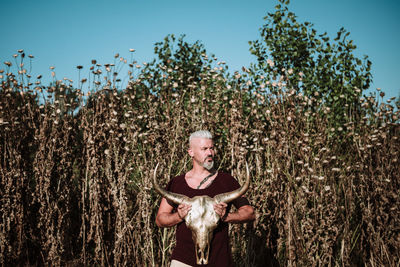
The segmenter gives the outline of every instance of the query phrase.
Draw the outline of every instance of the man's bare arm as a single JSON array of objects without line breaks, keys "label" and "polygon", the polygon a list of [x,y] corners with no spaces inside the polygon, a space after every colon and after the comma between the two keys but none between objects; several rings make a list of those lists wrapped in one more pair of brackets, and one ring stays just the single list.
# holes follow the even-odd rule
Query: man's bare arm
[{"label": "man's bare arm", "polygon": [[240,223],[249,222],[255,220],[255,215],[253,207],[249,205],[245,205],[240,207],[237,211],[231,213],[225,214],[227,205],[226,203],[219,203],[214,205],[214,208],[217,213],[221,216],[221,220],[225,222],[232,223]]},{"label": "man's bare arm", "polygon": [[228,214],[224,220],[224,222],[235,223],[240,223],[249,222],[255,220],[255,215],[253,207],[249,205],[245,205],[241,207],[237,210],[238,211],[232,213],[228,213]]},{"label": "man's bare arm", "polygon": [[191,208],[191,206],[189,205],[184,204],[180,204],[176,212],[173,212],[173,206],[170,205],[164,197],[161,201],[160,207],[159,207],[156,218],[156,222],[157,226],[162,227],[171,227],[183,221],[185,217]]}]

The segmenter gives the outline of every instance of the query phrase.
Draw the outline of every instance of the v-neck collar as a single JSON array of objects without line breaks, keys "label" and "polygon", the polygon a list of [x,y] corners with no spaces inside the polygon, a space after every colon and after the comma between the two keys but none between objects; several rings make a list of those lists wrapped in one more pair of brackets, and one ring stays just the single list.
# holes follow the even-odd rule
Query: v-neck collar
[{"label": "v-neck collar", "polygon": [[220,173],[219,171],[216,171],[217,175],[216,176],[206,188],[201,188],[199,189],[191,187],[188,183],[186,179],[186,173],[184,174],[183,179],[185,183],[186,186],[192,190],[199,191],[206,190],[212,186],[217,178],[219,177]]}]

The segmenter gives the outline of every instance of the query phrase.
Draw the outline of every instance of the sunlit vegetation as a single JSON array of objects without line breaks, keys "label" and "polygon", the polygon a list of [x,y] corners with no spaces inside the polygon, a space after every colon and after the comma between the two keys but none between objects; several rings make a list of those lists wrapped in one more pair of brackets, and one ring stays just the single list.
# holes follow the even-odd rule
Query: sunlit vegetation
[{"label": "sunlit vegetation", "polygon": [[[94,59],[91,66],[78,66],[78,70],[90,68],[90,75],[74,83],[68,79],[55,80],[49,85],[43,85],[40,77],[31,77],[28,66],[33,57],[21,50],[16,53],[14,62],[6,62],[0,74],[0,265],[44,266],[169,266],[169,256],[174,243],[174,230],[156,227],[154,220],[160,198],[151,186],[153,168],[159,163],[160,183],[164,185],[174,176],[189,170],[191,162],[186,153],[189,133],[199,129],[209,129],[215,136],[218,169],[232,173],[242,184],[245,178],[245,161],[250,165],[252,183],[246,195],[257,211],[255,223],[231,226],[232,250],[237,266],[397,266],[400,262],[400,173],[399,162],[400,142],[399,111],[392,99],[384,102],[382,90],[365,97],[358,90],[336,121],[331,113],[339,108],[320,97],[314,87],[310,95],[302,88],[290,86],[290,77],[304,75],[289,68],[273,74],[257,72],[243,68],[243,72],[229,73],[225,63],[208,54],[201,43],[189,43],[170,34],[155,46],[156,60],[142,65],[117,54],[111,64],[100,64]],[[276,62],[268,58],[268,64],[276,66]],[[122,66],[129,70],[125,73],[120,72]]]}]

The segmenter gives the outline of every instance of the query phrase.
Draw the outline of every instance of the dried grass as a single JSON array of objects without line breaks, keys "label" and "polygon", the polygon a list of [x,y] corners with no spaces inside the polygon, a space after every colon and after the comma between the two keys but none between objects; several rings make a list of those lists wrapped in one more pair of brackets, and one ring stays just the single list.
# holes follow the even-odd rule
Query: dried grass
[{"label": "dried grass", "polygon": [[257,220],[252,225],[235,225],[231,227],[233,254],[238,266],[397,266],[400,262],[400,224],[399,111],[389,104],[371,96],[346,111],[348,120],[341,128],[332,129],[325,115],[329,110],[322,103],[285,88],[282,84],[269,84],[266,89],[251,84],[246,76],[227,77],[221,70],[207,69],[200,78],[185,76],[186,85],[179,78],[185,70],[177,69],[171,70],[175,76],[164,66],[165,77],[155,79],[131,68],[128,86],[122,90],[118,78],[119,65],[107,64],[103,66],[94,61],[89,87],[91,94],[90,99],[64,79],[47,87],[32,81],[27,71],[18,70],[13,74],[9,65],[1,74],[0,99],[0,202],[0,264],[28,266],[92,266],[167,266],[174,239],[174,229],[160,229],[153,223],[160,197],[152,189],[150,178],[154,167],[159,162],[163,168],[161,184],[190,168],[190,162],[186,154],[187,137],[194,129],[207,128],[215,134],[219,168],[229,171],[242,182],[245,160],[251,164],[252,185],[247,195],[257,212]]}]

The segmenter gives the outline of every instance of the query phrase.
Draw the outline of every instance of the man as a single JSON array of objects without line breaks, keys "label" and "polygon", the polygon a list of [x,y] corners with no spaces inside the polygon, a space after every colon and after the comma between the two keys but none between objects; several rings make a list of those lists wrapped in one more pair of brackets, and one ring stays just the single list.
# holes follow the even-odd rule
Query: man
[{"label": "man", "polygon": [[[196,131],[190,135],[188,152],[192,160],[193,168],[185,174],[178,176],[171,180],[167,186],[168,191],[185,195],[191,198],[198,195],[206,195],[213,197],[218,194],[232,191],[240,187],[239,183],[230,175],[226,173],[217,171],[213,168],[215,152],[211,133],[208,131]],[[229,244],[228,229],[229,231],[228,223],[241,223],[251,221],[255,219],[254,210],[245,197],[239,197],[231,203],[237,208],[237,212],[229,213],[231,204],[219,203],[214,205],[214,210],[221,218],[221,222],[214,231],[214,235],[210,247],[209,262],[208,266],[215,266],[220,267],[229,266],[233,266],[233,261]],[[194,245],[190,231],[186,226],[184,222],[185,217],[191,209],[191,205],[180,204],[177,208],[163,197],[156,218],[156,224],[160,227],[171,227],[177,225],[176,236],[176,246],[173,251],[171,258],[172,258],[171,267],[180,266],[197,266]]]}]

